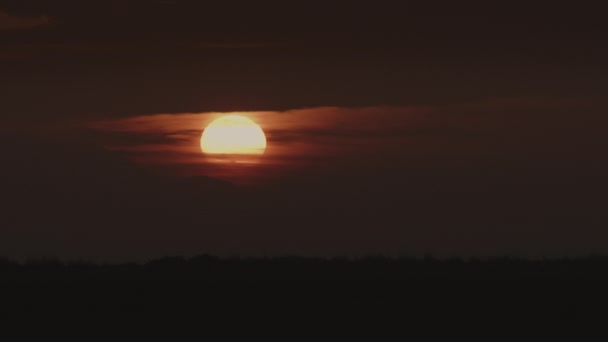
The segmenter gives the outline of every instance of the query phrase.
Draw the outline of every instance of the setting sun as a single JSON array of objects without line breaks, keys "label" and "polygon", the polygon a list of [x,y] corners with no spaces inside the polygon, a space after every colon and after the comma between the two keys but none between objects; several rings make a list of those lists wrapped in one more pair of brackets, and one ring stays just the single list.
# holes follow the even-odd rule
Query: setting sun
[{"label": "setting sun", "polygon": [[246,117],[238,115],[227,115],[217,119],[207,126],[202,135],[201,140],[201,148],[204,153],[213,154],[263,154],[266,147],[266,138],[262,128],[252,120]]}]

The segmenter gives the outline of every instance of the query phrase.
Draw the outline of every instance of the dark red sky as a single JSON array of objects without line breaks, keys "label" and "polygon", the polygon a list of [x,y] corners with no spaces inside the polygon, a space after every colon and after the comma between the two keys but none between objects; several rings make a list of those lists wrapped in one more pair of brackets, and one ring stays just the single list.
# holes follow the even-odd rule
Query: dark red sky
[{"label": "dark red sky", "polygon": [[[569,5],[499,5],[481,2],[424,5],[381,1],[365,5],[318,2],[266,2],[134,1],[1,0],[0,7],[0,127],[4,221],[0,237],[0,255],[19,257],[49,255],[119,260],[142,259],[169,254],[273,254],[335,255],[388,254],[488,255],[492,254],[557,255],[604,253],[608,249],[605,206],[606,180],[606,89],[608,50],[603,42],[607,28],[599,8]],[[261,164],[246,170],[210,163],[196,150],[198,138],[212,112],[245,112],[264,127],[270,147]]]}]

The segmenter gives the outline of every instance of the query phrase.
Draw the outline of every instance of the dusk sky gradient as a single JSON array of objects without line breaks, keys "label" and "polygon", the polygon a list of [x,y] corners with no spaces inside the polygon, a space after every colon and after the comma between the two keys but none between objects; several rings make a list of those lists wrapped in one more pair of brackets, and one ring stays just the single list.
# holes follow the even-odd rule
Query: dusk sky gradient
[{"label": "dusk sky gradient", "polygon": [[[221,255],[398,255],[479,256],[498,255],[551,256],[605,254],[608,250],[606,198],[608,165],[607,112],[608,51],[604,13],[590,5],[500,5],[478,1],[428,5],[410,2],[375,2],[366,4],[327,2],[243,1],[215,3],[196,1],[85,1],[0,0],[0,141],[3,223],[0,229],[0,255],[19,258],[47,256],[101,260],[143,260],[158,256],[209,253]],[[206,125],[224,113],[246,115],[262,127],[269,143],[265,154],[242,163],[224,162],[200,152],[199,139]]]}]

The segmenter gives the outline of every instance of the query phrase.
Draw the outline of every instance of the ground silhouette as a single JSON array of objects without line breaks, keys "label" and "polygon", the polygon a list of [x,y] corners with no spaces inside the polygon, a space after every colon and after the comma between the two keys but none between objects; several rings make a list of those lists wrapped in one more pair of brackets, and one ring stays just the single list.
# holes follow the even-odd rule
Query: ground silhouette
[{"label": "ground silhouette", "polygon": [[190,257],[167,257],[143,263],[98,264],[86,262],[67,262],[51,259],[17,262],[4,259],[0,264],[0,288],[3,299],[2,311],[16,313],[77,311],[113,314],[140,313],[200,312],[204,308],[205,312],[256,315],[262,310],[289,313],[313,312],[317,315],[371,315],[396,312],[397,316],[427,319],[512,319],[532,321],[599,318],[596,314],[608,303],[602,289],[608,278],[608,258],[599,256],[575,259],[530,260],[514,258],[474,259],[402,258],[369,257],[363,258],[315,258],[293,257],[259,258],[221,258],[210,255]]}]

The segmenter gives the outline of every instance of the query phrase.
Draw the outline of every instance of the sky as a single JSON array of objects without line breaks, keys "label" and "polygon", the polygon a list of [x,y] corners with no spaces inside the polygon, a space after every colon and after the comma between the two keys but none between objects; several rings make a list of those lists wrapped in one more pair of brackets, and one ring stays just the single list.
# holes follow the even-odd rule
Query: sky
[{"label": "sky", "polygon": [[[607,28],[601,11],[592,5],[506,5],[477,1],[442,4],[379,1],[372,4],[326,2],[240,1],[215,3],[173,0],[74,1],[0,0],[0,143],[3,222],[0,232],[0,255],[16,258],[50,257],[116,261],[143,260],[166,255],[272,256],[277,255],[332,256],[393,255],[482,256],[508,255],[541,257],[604,254],[608,250],[605,205],[607,160],[606,152],[608,49],[603,42]],[[200,136],[209,122],[228,113],[251,117],[264,131],[269,145],[264,155],[241,162],[226,162],[200,152]]]}]

